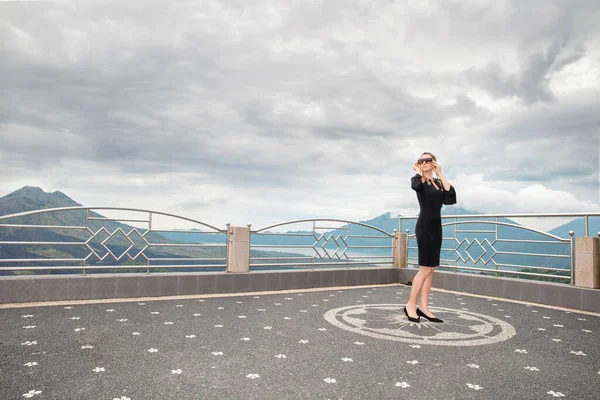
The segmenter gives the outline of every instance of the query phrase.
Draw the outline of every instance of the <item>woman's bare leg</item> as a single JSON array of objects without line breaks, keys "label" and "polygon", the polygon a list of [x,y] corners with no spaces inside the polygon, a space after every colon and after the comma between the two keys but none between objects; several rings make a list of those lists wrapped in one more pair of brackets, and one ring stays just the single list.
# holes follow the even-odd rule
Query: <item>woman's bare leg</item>
[{"label": "woman's bare leg", "polygon": [[429,310],[428,305],[428,301],[430,292],[432,285],[432,280],[433,276],[434,268],[426,267],[431,269],[431,273],[427,277],[424,282],[421,291],[419,301],[419,309],[429,316],[434,318],[434,316]]},{"label": "woman's bare leg", "polygon": [[433,272],[433,268],[420,266],[418,272],[413,279],[410,297],[406,305],[407,311],[411,317],[416,316],[417,299],[422,289],[425,282],[429,276]]}]

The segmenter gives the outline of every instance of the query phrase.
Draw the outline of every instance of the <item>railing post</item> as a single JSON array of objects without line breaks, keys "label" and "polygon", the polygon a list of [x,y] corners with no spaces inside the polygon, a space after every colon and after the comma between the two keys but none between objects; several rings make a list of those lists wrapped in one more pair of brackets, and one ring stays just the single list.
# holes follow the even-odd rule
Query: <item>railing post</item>
[{"label": "railing post", "polygon": [[226,264],[227,266],[226,271],[231,273],[248,272],[249,270],[250,244],[250,224],[246,227],[238,227],[228,226],[227,233],[227,257]]},{"label": "railing post", "polygon": [[584,236],[575,237],[575,285],[579,287],[592,288],[600,288],[600,240],[598,237]]},{"label": "railing post", "polygon": [[573,285],[575,284],[575,259],[576,255],[575,246],[575,240],[574,236],[575,232],[571,230],[570,232],[569,230],[570,242],[570,284]]},{"label": "railing post", "polygon": [[406,268],[407,264],[407,234],[394,230],[393,239],[393,266],[396,268]]}]

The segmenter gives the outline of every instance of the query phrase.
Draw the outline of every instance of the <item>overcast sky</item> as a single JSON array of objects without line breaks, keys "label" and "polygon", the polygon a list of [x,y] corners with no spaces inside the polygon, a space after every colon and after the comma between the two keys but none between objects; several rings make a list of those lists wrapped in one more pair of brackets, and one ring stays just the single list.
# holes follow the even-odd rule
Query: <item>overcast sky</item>
[{"label": "overcast sky", "polygon": [[27,185],[61,191],[86,206],[125,206],[171,212],[217,225],[252,223],[253,228],[293,219],[320,217],[363,220],[388,212],[415,215],[419,206],[410,185],[413,164],[423,151],[433,152],[458,195],[458,206],[478,212],[572,212],[600,210],[600,2],[593,0],[554,1],[550,0],[399,1],[395,0],[120,1],[0,2],[0,197]]}]

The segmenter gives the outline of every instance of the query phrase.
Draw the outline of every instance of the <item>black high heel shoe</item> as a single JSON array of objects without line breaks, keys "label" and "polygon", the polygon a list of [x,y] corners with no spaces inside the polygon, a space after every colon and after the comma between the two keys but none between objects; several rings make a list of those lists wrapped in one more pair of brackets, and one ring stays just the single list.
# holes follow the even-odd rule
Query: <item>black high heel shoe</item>
[{"label": "black high heel shoe", "polygon": [[443,323],[443,320],[440,319],[435,317],[429,317],[423,312],[418,308],[416,309],[417,315],[418,315],[423,317],[427,319],[428,321],[433,322],[439,323]]},{"label": "black high heel shoe", "polygon": [[409,316],[407,310],[405,306],[404,308],[404,312],[406,315],[409,321],[412,322],[420,323],[420,317],[414,318]]}]

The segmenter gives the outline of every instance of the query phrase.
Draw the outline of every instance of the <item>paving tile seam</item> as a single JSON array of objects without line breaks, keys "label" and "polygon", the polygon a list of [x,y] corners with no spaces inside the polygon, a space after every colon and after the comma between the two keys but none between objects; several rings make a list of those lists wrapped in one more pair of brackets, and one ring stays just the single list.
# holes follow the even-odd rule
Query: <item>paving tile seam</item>
[{"label": "paving tile seam", "polygon": [[[121,298],[77,300],[68,300],[41,302],[21,303],[8,303],[0,304],[0,309],[8,309],[51,306],[97,304],[124,303],[143,301],[154,301],[177,300],[211,298],[219,298],[240,297],[261,295],[320,292],[334,290],[353,290],[367,288],[403,287],[408,288],[412,286],[399,283],[394,283],[390,284],[359,285],[353,286],[336,286],[315,288],[297,289],[288,289],[265,291],[226,293],[168,296],[139,297]],[[600,316],[600,313],[545,304],[511,299],[500,297],[489,296],[432,287],[432,292],[439,292],[457,294],[478,298],[482,298],[519,304],[528,305],[550,309],[572,312],[594,316]]]}]

